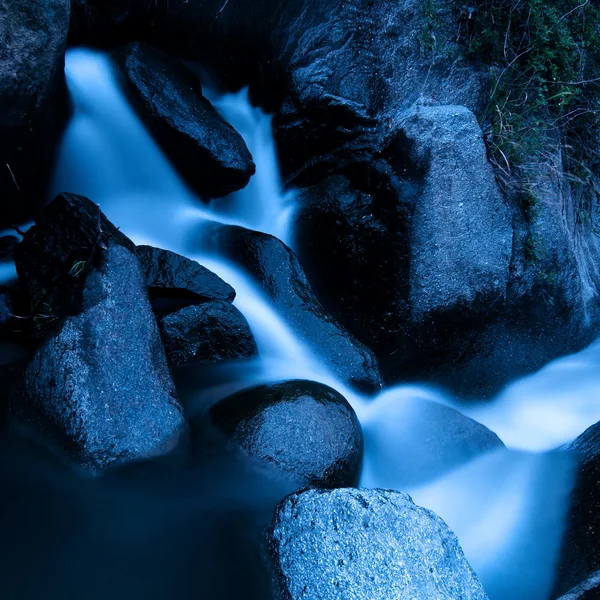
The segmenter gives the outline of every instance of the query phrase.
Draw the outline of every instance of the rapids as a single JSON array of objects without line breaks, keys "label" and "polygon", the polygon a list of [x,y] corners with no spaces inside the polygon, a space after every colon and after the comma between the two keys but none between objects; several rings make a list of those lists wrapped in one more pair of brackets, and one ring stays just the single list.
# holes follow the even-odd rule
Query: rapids
[{"label": "rapids", "polygon": [[[549,594],[573,472],[571,460],[550,451],[573,438],[600,419],[600,342],[578,354],[555,361],[535,374],[512,383],[492,401],[467,404],[432,386],[410,384],[388,389],[375,398],[365,398],[337,382],[306,344],[302,344],[254,283],[235,266],[216,255],[201,254],[193,243],[203,220],[231,223],[271,233],[293,247],[291,223],[296,195],[282,188],[269,116],[249,103],[246,89],[233,94],[220,92],[214,83],[203,88],[216,109],[242,134],[256,162],[257,172],[246,189],[206,205],[192,195],[135,114],[118,87],[106,54],[78,48],[67,53],[66,73],[76,110],[60,148],[50,196],[65,190],[84,195],[97,202],[108,217],[136,242],[167,248],[198,260],[232,285],[237,293],[235,303],[246,317],[258,343],[261,358],[249,364],[215,368],[210,388],[202,387],[191,373],[185,387],[192,412],[234,391],[255,383],[292,378],[305,378],[327,383],[345,395],[357,412],[365,434],[365,460],[361,486],[395,488],[394,465],[403,458],[395,453],[395,440],[402,432],[403,399],[423,398],[449,404],[494,430],[509,448],[476,460],[428,485],[408,491],[417,503],[436,511],[456,533],[468,559],[479,576],[491,600],[546,600]],[[43,525],[40,513],[27,527],[42,527],[41,538],[55,537],[59,556],[68,557],[85,573],[85,556],[77,557],[77,533],[83,530],[107,547],[122,544],[116,556],[133,555],[132,573],[122,575],[114,562],[103,567],[132,587],[146,570],[144,558],[147,522],[153,520],[152,533],[165,545],[158,550],[166,567],[163,579],[154,572],[152,581],[170,597],[175,597],[166,582],[181,576],[169,551],[188,560],[182,568],[193,568],[195,560],[207,563],[199,569],[198,583],[228,553],[219,547],[211,559],[210,542],[199,541],[205,531],[212,542],[216,535],[204,515],[219,506],[233,506],[235,517],[226,521],[233,531],[248,513],[255,527],[257,505],[266,516],[270,503],[282,491],[240,473],[221,486],[211,479],[219,469],[215,464],[177,479],[163,473],[157,480],[143,470],[132,484],[109,478],[107,483],[73,481],[60,466],[48,468],[41,487],[47,514],[60,514],[61,526]],[[15,480],[34,490],[31,475],[18,476],[18,467],[25,469],[33,449],[22,453],[19,466],[8,469]],[[232,561],[251,556],[244,533],[234,534]],[[261,583],[247,589],[248,597],[260,597]],[[2,267],[0,277],[13,276],[9,267]],[[15,504],[17,523],[26,516]],[[140,507],[150,489],[153,502]],[[208,490],[216,490],[216,497],[210,501]],[[252,561],[244,569],[261,568]],[[223,591],[210,597],[230,597]],[[136,542],[127,544],[127,531]],[[25,560],[24,548],[15,556]],[[158,480],[169,485],[160,491]],[[83,573],[73,578],[83,582]]]}]

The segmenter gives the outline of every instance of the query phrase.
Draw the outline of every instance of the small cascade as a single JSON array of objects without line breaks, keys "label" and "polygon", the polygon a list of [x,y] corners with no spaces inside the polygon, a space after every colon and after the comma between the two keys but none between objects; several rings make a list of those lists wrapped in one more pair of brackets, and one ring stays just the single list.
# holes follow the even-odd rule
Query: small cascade
[{"label": "small cascade", "polygon": [[199,255],[193,241],[202,220],[237,225],[270,233],[289,243],[296,195],[282,190],[270,117],[249,103],[247,89],[234,94],[219,94],[214,86],[204,84],[204,92],[216,108],[244,137],[258,169],[247,188],[205,205],[190,192],[133,111],[119,89],[106,54],[79,49],[67,52],[67,80],[75,102],[75,113],[64,138],[52,186],[53,193],[68,191],[85,195],[99,204],[108,217],[135,241],[173,250],[197,260],[229,282],[237,291],[235,303],[249,323],[259,346],[261,358],[243,367],[232,365],[229,379],[196,393],[213,401],[243,387],[262,382],[294,378],[317,380],[336,388],[353,404],[367,439],[362,486],[394,488],[393,465],[403,459],[395,451],[395,440],[401,431],[403,399],[424,398],[452,406],[491,428],[510,448],[486,455],[428,485],[410,490],[416,502],[437,512],[454,529],[469,561],[480,576],[491,600],[547,600],[572,479],[572,465],[564,458],[546,452],[573,438],[600,418],[600,408],[595,400],[600,390],[600,342],[577,355],[556,361],[536,374],[514,383],[491,402],[465,405],[434,388],[425,385],[397,386],[370,400],[341,385],[322,365],[311,348],[299,340],[255,283],[231,263],[217,255]]}]

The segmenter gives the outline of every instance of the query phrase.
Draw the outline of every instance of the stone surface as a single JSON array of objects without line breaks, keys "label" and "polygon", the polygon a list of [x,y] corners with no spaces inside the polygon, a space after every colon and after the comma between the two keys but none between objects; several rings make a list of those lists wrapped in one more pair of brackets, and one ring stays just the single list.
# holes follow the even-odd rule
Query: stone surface
[{"label": "stone surface", "polygon": [[4,198],[0,217],[0,228],[30,218],[36,205],[44,200],[45,186],[52,166],[54,149],[68,115],[68,101],[64,72],[64,58],[70,19],[70,0],[49,0],[41,3],[28,0],[1,0],[0,5],[0,197]]},{"label": "stone surface", "polygon": [[[183,411],[178,401],[167,364],[157,325],[148,298],[146,281],[130,241],[117,231],[90,200],[72,195],[61,195],[51,203],[37,223],[27,233],[14,253],[21,282],[30,294],[31,306],[43,305],[46,316],[43,338],[21,380],[13,388],[10,400],[11,416],[62,449],[79,467],[92,471],[165,453],[174,448],[185,429]],[[73,271],[73,265],[83,260],[87,263],[79,270]],[[94,248],[84,246],[92,239]],[[32,314],[33,321],[41,315]]]},{"label": "stone surface", "polygon": [[[487,162],[481,133],[477,128],[489,99],[490,68],[473,66],[461,47],[455,3],[442,0],[434,7],[420,0],[351,0],[341,3],[330,0],[265,0],[251,6],[241,0],[194,2],[171,0],[169,6],[132,0],[120,8],[113,29],[129,39],[148,39],[215,70],[232,90],[249,84],[251,100],[272,110],[280,163],[285,182],[308,189],[303,198],[311,208],[324,196],[311,227],[326,232],[310,261],[306,248],[295,247],[317,296],[331,315],[377,354],[386,381],[430,378],[460,393],[479,397],[492,395],[511,379],[536,370],[551,359],[583,348],[599,335],[600,237],[580,217],[570,181],[564,176],[560,142],[545,144],[543,156],[532,158],[533,188],[539,197],[535,211],[526,216],[517,198],[501,198]],[[334,303],[335,289],[323,292],[320,280],[340,283],[340,295]],[[299,243],[315,239],[301,229]]]},{"label": "stone surface", "polygon": [[275,597],[282,600],[328,600],[353,598],[357,600],[388,600],[392,598],[418,600],[483,600],[487,598],[475,574],[466,560],[454,534],[437,515],[414,504],[408,494],[381,490],[338,489],[329,491],[309,490],[289,496],[280,503],[267,537],[268,548],[278,589]]},{"label": "stone surface", "polygon": [[193,74],[180,62],[152,46],[135,42],[115,54],[115,61],[126,90],[141,116],[180,172],[199,194],[210,197],[224,196],[245,186],[255,171],[255,165],[242,137],[222,118],[202,95],[200,84]]},{"label": "stone surface", "polygon": [[600,597],[600,572],[596,572],[582,583],[557,599],[559,600],[598,600]]},{"label": "stone surface", "polygon": [[288,477],[302,485],[322,487],[339,487],[357,485],[360,473],[363,451],[363,440],[361,428],[353,409],[341,395],[330,387],[314,382],[299,380],[294,380],[281,383],[261,385],[238,392],[214,405],[210,411],[210,419],[229,439],[229,447],[258,469],[278,478]]},{"label": "stone surface", "polygon": [[577,476],[571,496],[571,502],[565,528],[555,587],[556,596],[580,585],[591,577],[597,577],[600,570],[600,541],[596,532],[600,529],[600,424],[596,423],[562,450],[576,453],[580,460]]},{"label": "stone surface", "polygon": [[168,361],[174,367],[190,362],[209,363],[225,360],[246,359],[258,356],[258,350],[253,335],[245,318],[231,303],[220,301],[212,301],[197,305],[190,306],[168,314],[159,319],[159,326]]},{"label": "stone surface", "polygon": [[195,261],[170,251],[144,245],[136,246],[135,251],[147,279],[152,299],[158,302],[158,298],[178,300],[185,304],[192,304],[212,300],[232,302],[235,297],[235,290],[215,274]]},{"label": "stone surface", "polygon": [[368,393],[377,392],[382,385],[376,359],[370,351],[356,340],[325,311],[315,296],[295,255],[286,245],[274,236],[236,226],[223,225],[202,229],[200,241],[206,248],[216,248],[223,255],[235,262],[254,278],[273,303],[276,308],[300,339],[310,345],[329,369],[342,381]]}]

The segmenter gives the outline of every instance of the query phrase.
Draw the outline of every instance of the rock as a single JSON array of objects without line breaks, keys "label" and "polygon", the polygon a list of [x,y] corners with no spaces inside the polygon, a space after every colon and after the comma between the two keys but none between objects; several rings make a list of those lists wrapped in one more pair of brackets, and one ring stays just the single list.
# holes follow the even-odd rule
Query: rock
[{"label": "rock", "polygon": [[[130,241],[109,223],[96,205],[85,198],[63,193],[53,201],[15,250],[17,269],[23,286],[29,290],[33,307],[41,302],[49,318],[45,328],[45,336],[24,373],[22,381],[13,388],[10,401],[11,417],[60,446],[79,467],[92,471],[165,453],[174,448],[185,429],[183,411],[177,399],[154,316],[149,303],[145,278]],[[86,264],[74,271],[74,266],[84,259]],[[37,286],[47,286],[45,296]],[[95,248],[85,247],[91,240]]]},{"label": "rock", "polygon": [[213,300],[232,302],[235,297],[235,290],[218,276],[195,261],[170,251],[142,245],[135,248],[136,255],[140,262],[148,283],[151,300],[159,311],[169,307],[180,308],[182,304],[186,305]]},{"label": "rock", "polygon": [[198,305],[190,306],[168,314],[159,319],[159,326],[168,361],[174,367],[190,362],[210,363],[224,360],[245,359],[259,355],[256,343],[246,319],[232,304],[222,301],[212,301]]},{"label": "rock", "polygon": [[298,481],[300,485],[308,485],[320,487],[339,487],[357,485],[360,473],[363,450],[363,439],[360,425],[352,407],[339,393],[325,385],[309,381],[293,380],[281,383],[261,385],[231,395],[212,407],[209,414],[211,420],[229,439],[228,446],[258,468],[278,478],[288,477]]},{"label": "rock", "polygon": [[[281,169],[286,183],[309,189],[303,199],[331,224],[329,233],[316,216],[311,227],[326,232],[320,247],[335,250],[325,261],[319,247],[307,251],[311,236],[298,235],[300,259],[318,298],[330,314],[377,354],[385,381],[430,378],[463,394],[490,396],[515,377],[537,370],[549,360],[582,349],[600,334],[600,239],[582,216],[576,186],[565,173],[564,146],[558,139],[543,145],[543,155],[530,158],[531,186],[538,198],[535,210],[523,210],[522,202],[508,194],[503,203],[485,158],[485,148],[474,120],[481,121],[489,98],[491,68],[475,66],[465,55],[455,3],[441,0],[434,6],[420,0],[351,0],[341,3],[330,0],[263,0],[258,7],[239,0],[220,2],[193,2],[170,0],[169,6],[132,0],[119,7],[117,30],[128,39],[145,39],[198,61],[223,76],[229,90],[249,85],[252,101],[272,109]],[[334,264],[349,270],[335,272],[333,279],[342,283],[338,299],[319,285],[335,270]],[[454,179],[449,195],[447,167],[470,179]],[[368,274],[364,284],[353,277],[365,274],[367,264],[378,275]],[[454,237],[444,222],[459,229]],[[444,241],[436,248],[428,236]],[[374,248],[378,236],[383,249]],[[466,192],[471,203],[460,200]],[[473,251],[474,269],[468,264]],[[421,168],[432,165],[431,174]]]},{"label": "rock", "polygon": [[236,226],[218,225],[204,227],[201,242],[206,247],[216,247],[221,254],[236,262],[255,279],[274,304],[277,310],[300,338],[314,348],[327,367],[342,381],[368,393],[377,392],[382,385],[376,359],[370,351],[356,340],[327,314],[315,296],[295,255],[285,244],[273,236]]},{"label": "rock", "polygon": [[391,598],[409,598],[413,600],[483,600],[487,598],[478,579],[466,560],[455,535],[437,515],[414,504],[408,494],[382,490],[337,489],[333,490],[309,490],[288,496],[279,505],[266,539],[277,590],[275,597],[279,599],[327,600],[353,598],[360,600],[387,600]]},{"label": "rock", "polygon": [[3,208],[0,217],[0,228],[30,218],[35,206],[45,199],[45,189],[52,165],[55,147],[68,116],[68,98],[64,73],[64,58],[70,19],[70,0],[49,0],[45,2],[32,2],[28,0],[0,0],[0,195],[3,199]]},{"label": "rock", "polygon": [[9,235],[0,237],[0,261],[12,255],[14,248],[19,240],[14,236]]},{"label": "rock", "polygon": [[0,285],[0,332],[4,332],[9,325],[9,323],[12,319],[14,313],[13,310],[13,305],[9,288]]},{"label": "rock", "polygon": [[377,481],[387,481],[386,485],[395,489],[407,489],[425,484],[482,455],[505,447],[497,435],[481,424],[467,417],[453,408],[413,394],[405,395],[390,392],[376,399],[370,407],[370,414],[361,420],[364,428],[366,455],[370,459],[365,464],[365,478],[367,473]]},{"label": "rock", "polygon": [[600,572],[596,572],[582,583],[569,591],[564,595],[557,599],[559,600],[598,600],[600,597]]},{"label": "rock", "polygon": [[56,197],[36,220],[37,226],[29,229],[14,250],[14,260],[21,285],[26,291],[33,314],[50,315],[54,318],[77,314],[80,308],[84,276],[102,251],[112,242],[123,246],[131,252],[135,251],[135,245],[105,218],[99,207],[88,199],[72,194],[63,193]]},{"label": "rock", "polygon": [[115,54],[115,61],[127,93],[134,103],[140,115],[184,177],[202,195],[212,197],[224,196],[245,186],[255,171],[255,165],[242,137],[221,117],[203,96],[199,82],[183,64],[151,46],[135,42]]},{"label": "rock", "polygon": [[566,452],[574,452],[579,456],[580,462],[575,484],[571,496],[571,502],[566,523],[553,597],[557,597],[578,586],[600,571],[600,544],[596,533],[600,527],[600,422],[589,428],[572,442],[562,449]]}]

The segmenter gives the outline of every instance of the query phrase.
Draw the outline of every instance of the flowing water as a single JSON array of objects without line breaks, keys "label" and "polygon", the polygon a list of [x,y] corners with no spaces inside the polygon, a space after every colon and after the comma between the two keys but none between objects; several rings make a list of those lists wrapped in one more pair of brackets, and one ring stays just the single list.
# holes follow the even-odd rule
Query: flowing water
[{"label": "flowing water", "polygon": [[[250,278],[219,256],[198,253],[193,240],[205,220],[237,224],[274,234],[290,245],[295,194],[282,191],[270,118],[249,103],[246,90],[233,94],[219,93],[214,85],[204,91],[215,107],[242,134],[257,164],[257,172],[246,189],[205,205],[190,192],[136,116],[119,89],[105,54],[78,49],[67,54],[67,77],[76,111],[64,137],[51,192],[67,191],[82,194],[97,202],[108,217],[136,242],[170,249],[194,258],[227,280],[237,291],[235,303],[247,319],[259,345],[260,359],[249,364],[217,367],[211,375],[211,386],[198,389],[193,375],[187,385],[190,411],[254,383],[300,377],[320,381],[337,388],[353,404],[365,432],[365,460],[361,486],[395,488],[395,467],[403,458],[394,450],[397,437],[411,435],[401,428],[406,402],[422,399],[450,404],[494,430],[509,448],[486,455],[427,485],[409,490],[416,502],[439,513],[455,531],[469,561],[481,579],[491,600],[545,600],[549,593],[574,467],[566,456],[549,452],[600,420],[600,342],[573,356],[553,362],[536,374],[513,383],[489,403],[463,403],[428,385],[403,385],[387,390],[374,399],[366,399],[337,382],[306,344],[302,343]],[[73,561],[77,573],[56,582],[57,589],[69,585],[80,594],[99,567],[116,580],[100,582],[97,592],[82,594],[86,597],[127,596],[127,589],[147,590],[146,597],[193,597],[193,589],[206,589],[206,580],[220,580],[209,598],[265,597],[265,578],[251,548],[275,500],[285,491],[220,462],[188,473],[182,480],[163,474],[157,478],[142,469],[134,488],[117,477],[102,484],[85,480],[74,483],[62,466],[49,462],[41,483],[31,475],[22,480],[16,474],[37,450],[27,447],[16,466],[3,468],[20,484],[20,496],[40,492],[45,504],[25,504],[37,512],[23,527],[41,530],[44,544],[33,556],[57,556],[54,562]],[[16,584],[27,562],[27,548],[16,549],[12,574]],[[228,528],[230,545],[219,541],[211,522],[215,511],[228,516],[216,521]],[[56,564],[34,559],[33,573],[56,579]],[[227,577],[225,565],[242,571],[243,595]],[[30,513],[14,508],[21,519]],[[196,567],[197,577],[188,575]],[[150,547],[155,554],[149,563]]]}]

